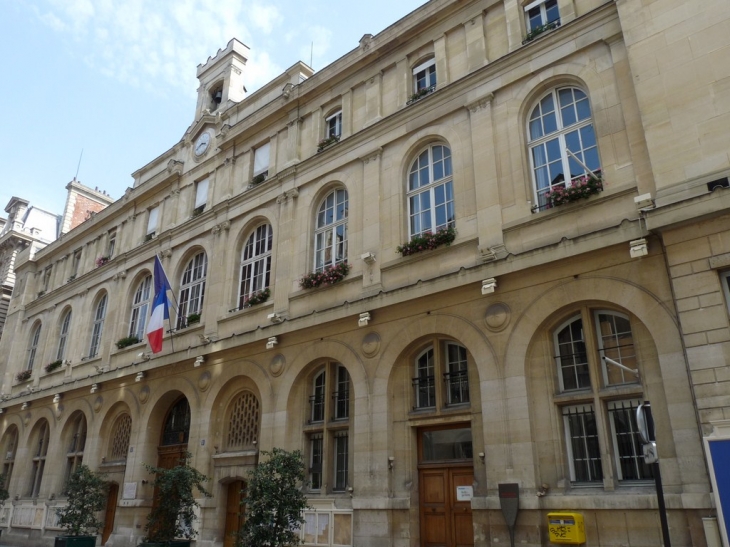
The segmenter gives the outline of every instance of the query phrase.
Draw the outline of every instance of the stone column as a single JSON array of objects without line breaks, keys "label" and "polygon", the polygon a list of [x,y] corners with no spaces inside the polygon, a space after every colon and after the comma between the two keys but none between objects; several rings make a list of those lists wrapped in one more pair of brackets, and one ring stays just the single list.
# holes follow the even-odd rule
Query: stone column
[{"label": "stone column", "polygon": [[448,59],[446,49],[446,36],[445,34],[435,40],[434,41],[434,50],[436,69],[437,90],[441,88],[449,83]]},{"label": "stone column", "polygon": [[411,69],[407,58],[404,58],[396,62],[396,76],[397,80],[396,87],[396,109],[404,107],[408,99],[413,93],[413,81]]},{"label": "stone column", "polygon": [[[380,198],[381,194],[380,179],[382,148],[379,148],[360,158],[363,163],[362,208],[362,227],[363,289],[365,294],[375,294],[381,289],[381,272],[377,260],[376,252],[380,249]],[[361,257],[351,257],[352,262]]]},{"label": "stone column", "polygon": [[488,63],[486,51],[486,45],[484,31],[484,14],[481,13],[464,24],[466,37],[467,61],[468,71],[471,72],[483,66]]},{"label": "stone column", "polygon": [[[347,90],[342,96],[342,112],[343,116],[342,123],[342,133],[341,138],[343,139],[349,137],[352,133],[352,90]],[[323,136],[321,130],[317,131],[315,138],[318,142]],[[317,123],[322,124],[321,118],[322,114],[320,109],[319,114],[320,119]]]},{"label": "stone column", "polygon": [[507,26],[508,48],[509,52],[514,51],[522,46],[524,23],[524,12],[520,3],[518,0],[505,0],[504,5],[505,14]]},{"label": "stone column", "polygon": [[297,277],[297,272],[291,272],[296,263],[295,256],[297,256],[295,229],[296,203],[299,193],[296,188],[292,188],[279,196],[276,201],[279,206],[279,221],[275,226],[278,230],[278,237],[275,232],[274,238],[278,238],[278,246],[276,254],[275,277],[275,284],[273,297],[274,305],[274,312],[285,316],[288,312],[289,293],[291,289],[291,284]]},{"label": "stone column", "polygon": [[366,86],[366,116],[365,127],[377,122],[382,118],[382,82],[383,74],[381,70],[378,74],[371,78]]}]

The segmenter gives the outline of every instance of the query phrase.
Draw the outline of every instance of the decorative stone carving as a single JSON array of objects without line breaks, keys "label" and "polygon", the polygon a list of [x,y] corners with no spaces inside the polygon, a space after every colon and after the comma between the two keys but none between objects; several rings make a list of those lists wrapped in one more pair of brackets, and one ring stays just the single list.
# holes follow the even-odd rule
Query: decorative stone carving
[{"label": "decorative stone carving", "polygon": [[282,96],[283,98],[288,100],[294,87],[294,85],[290,82],[286,84],[282,90]]},{"label": "decorative stone carving", "polygon": [[211,382],[211,373],[208,371],[202,373],[199,377],[198,382],[198,387],[201,392],[205,392],[210,386]]},{"label": "decorative stone carving", "polygon": [[490,92],[486,96],[482,97],[471,103],[465,106],[470,112],[475,113],[482,109],[487,107],[488,104],[492,102],[494,98],[494,94]]},{"label": "decorative stone carving", "polygon": [[278,377],[283,371],[286,364],[286,360],[283,354],[278,354],[273,357],[269,365],[270,372],[273,376]]},{"label": "decorative stone carving", "polygon": [[487,329],[493,332],[498,332],[504,330],[509,324],[511,317],[511,311],[507,304],[499,302],[490,305],[487,309],[485,315],[485,322]]},{"label": "decorative stone carving", "polygon": [[363,337],[362,344],[362,352],[368,357],[372,357],[376,355],[380,350],[381,344],[381,339],[378,333],[374,332],[370,332]]},{"label": "decorative stone carving", "polygon": [[139,394],[139,401],[143,404],[144,404],[148,401],[150,393],[150,389],[149,386],[145,386],[140,389]]},{"label": "decorative stone carving", "polygon": [[95,413],[99,413],[103,406],[103,396],[99,396],[94,400],[93,407]]},{"label": "decorative stone carving", "polygon": [[370,152],[360,157],[361,161],[365,164],[369,163],[369,162],[377,160],[381,155],[383,150],[382,147],[377,148],[377,149]]},{"label": "decorative stone carving", "polygon": [[168,173],[173,174],[182,175],[183,170],[184,162],[179,160],[170,159],[167,165],[167,169]]},{"label": "decorative stone carving", "polygon": [[57,421],[62,417],[64,409],[64,405],[62,404],[58,404],[53,412],[55,417]]}]

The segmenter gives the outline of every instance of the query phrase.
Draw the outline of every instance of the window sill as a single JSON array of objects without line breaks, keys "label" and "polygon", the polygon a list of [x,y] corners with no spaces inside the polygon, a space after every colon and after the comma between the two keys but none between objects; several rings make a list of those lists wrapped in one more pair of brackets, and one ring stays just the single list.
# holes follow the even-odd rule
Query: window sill
[{"label": "window sill", "polygon": [[409,423],[413,426],[418,426],[439,425],[444,423],[444,417],[454,422],[460,422],[471,419],[472,411],[470,405],[455,407],[446,407],[440,410],[433,409],[411,410],[408,414]]},{"label": "window sill", "polygon": [[527,34],[525,38],[522,42],[522,46],[532,42],[554,30],[561,26],[561,22],[558,18],[558,20],[542,25],[533,29]]},{"label": "window sill", "polygon": [[120,355],[131,352],[131,351],[136,350],[147,345],[147,341],[145,340],[125,347],[120,349],[117,349],[112,352],[112,355]]},{"label": "window sill", "polygon": [[362,280],[362,273],[356,274],[350,273],[340,281],[334,284],[321,286],[315,288],[301,289],[294,293],[290,294],[290,300],[295,300],[307,297],[311,297],[315,294],[320,294],[326,291],[330,291]]}]

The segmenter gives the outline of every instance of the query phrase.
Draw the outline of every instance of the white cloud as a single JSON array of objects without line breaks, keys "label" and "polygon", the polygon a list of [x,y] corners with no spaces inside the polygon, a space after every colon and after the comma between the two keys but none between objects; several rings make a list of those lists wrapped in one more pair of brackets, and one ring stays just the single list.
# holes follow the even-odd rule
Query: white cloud
[{"label": "white cloud", "polygon": [[176,0],[170,3],[154,0],[46,0],[36,11],[38,18],[56,32],[65,34],[76,43],[85,62],[101,73],[132,86],[138,86],[150,92],[164,95],[173,88],[193,95],[198,86],[194,67],[206,60],[235,37],[251,46],[253,51],[249,61],[246,85],[250,91],[259,87],[282,71],[272,62],[269,52],[252,45],[249,24],[257,28],[259,33],[270,33],[281,20],[280,10],[274,5],[250,4],[245,0]]}]

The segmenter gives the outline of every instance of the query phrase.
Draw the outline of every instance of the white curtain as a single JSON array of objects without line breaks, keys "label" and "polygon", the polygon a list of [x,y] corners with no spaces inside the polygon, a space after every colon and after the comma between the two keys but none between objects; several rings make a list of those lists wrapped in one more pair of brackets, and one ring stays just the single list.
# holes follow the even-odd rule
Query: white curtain
[{"label": "white curtain", "polygon": [[254,176],[269,170],[269,165],[270,143],[267,143],[263,145],[255,150],[254,161],[254,171]]}]

